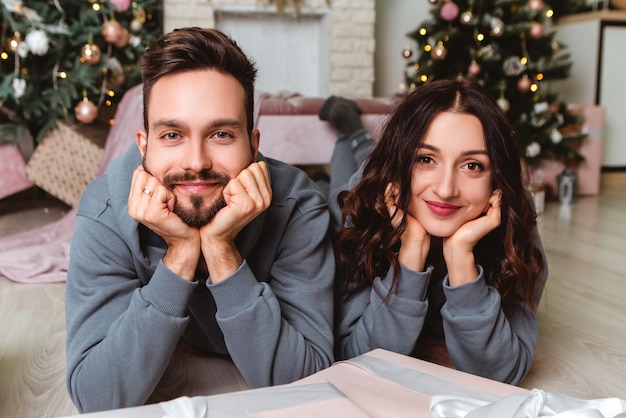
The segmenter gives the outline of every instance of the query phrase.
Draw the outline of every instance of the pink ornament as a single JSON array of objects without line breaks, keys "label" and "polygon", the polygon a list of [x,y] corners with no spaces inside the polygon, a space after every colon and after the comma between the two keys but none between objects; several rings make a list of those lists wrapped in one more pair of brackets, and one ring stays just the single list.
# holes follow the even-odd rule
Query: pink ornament
[{"label": "pink ornament", "polygon": [[104,22],[102,26],[102,35],[105,40],[109,43],[113,43],[118,42],[122,32],[123,28],[121,24],[116,20],[109,20]]},{"label": "pink ornament", "polygon": [[74,109],[76,119],[80,122],[86,124],[92,123],[96,119],[98,112],[97,106],[86,98],[78,103]]},{"label": "pink ornament", "polygon": [[111,4],[115,5],[118,11],[123,12],[127,11],[130,6],[130,0],[109,0]]},{"label": "pink ornament", "polygon": [[440,13],[440,17],[444,20],[450,22],[454,20],[458,17],[459,13],[459,8],[457,4],[452,1],[448,1],[441,6]]},{"label": "pink ornament", "polygon": [[113,42],[113,45],[118,48],[123,48],[128,45],[130,38],[130,36],[129,31],[123,28],[120,33],[120,35],[117,40],[117,41]]},{"label": "pink ornament", "polygon": [[531,82],[530,78],[526,75],[523,76],[523,77],[518,80],[517,87],[520,92],[526,92],[530,89],[531,83]]},{"label": "pink ornament", "polygon": [[529,32],[529,36],[534,39],[539,39],[543,37],[545,33],[545,28],[541,23],[533,22],[530,27]]},{"label": "pink ornament", "polygon": [[474,77],[480,74],[481,68],[479,64],[475,61],[472,61],[469,66],[468,69],[468,73],[470,76],[474,76]]},{"label": "pink ornament", "polygon": [[544,9],[544,5],[543,0],[529,0],[528,5],[528,7],[534,11],[539,12],[543,10]]}]

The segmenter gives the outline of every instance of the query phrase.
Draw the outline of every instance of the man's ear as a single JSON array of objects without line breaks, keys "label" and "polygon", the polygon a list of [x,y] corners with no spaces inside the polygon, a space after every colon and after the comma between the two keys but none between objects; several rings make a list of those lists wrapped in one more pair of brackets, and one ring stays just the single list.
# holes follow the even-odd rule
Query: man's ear
[{"label": "man's ear", "polygon": [[142,156],[142,158],[144,157],[146,152],[147,146],[147,133],[143,130],[137,130],[136,135],[136,137],[137,145]]},{"label": "man's ear", "polygon": [[258,129],[254,129],[251,134],[250,137],[250,145],[253,158],[254,162],[258,159],[258,155],[260,140],[260,132]]}]

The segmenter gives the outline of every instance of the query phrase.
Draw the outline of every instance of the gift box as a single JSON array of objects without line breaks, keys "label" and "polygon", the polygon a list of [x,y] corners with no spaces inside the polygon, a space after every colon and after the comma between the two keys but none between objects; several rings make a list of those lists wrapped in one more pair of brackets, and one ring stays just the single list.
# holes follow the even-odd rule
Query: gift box
[{"label": "gift box", "polygon": [[[597,196],[600,192],[600,186],[602,166],[603,141],[605,125],[605,107],[596,105],[573,105],[570,110],[574,113],[582,115],[585,119],[581,131],[587,134],[578,151],[584,156],[585,161],[578,163],[573,168],[577,176],[577,184],[575,192],[577,196]],[[558,177],[566,167],[562,162],[550,160],[544,160],[539,167],[541,169],[548,199],[555,199],[558,194]]]},{"label": "gift box", "polygon": [[27,189],[33,187],[33,183],[25,176],[26,163],[24,157],[16,144],[8,143],[0,143],[0,199],[1,199]]},{"label": "gift box", "polygon": [[59,122],[58,127],[46,135],[36,148],[26,167],[25,176],[36,185],[67,204],[71,206],[76,206],[85,187],[97,176],[109,127],[103,124],[97,123],[87,125],[79,124],[74,125],[64,122]]}]

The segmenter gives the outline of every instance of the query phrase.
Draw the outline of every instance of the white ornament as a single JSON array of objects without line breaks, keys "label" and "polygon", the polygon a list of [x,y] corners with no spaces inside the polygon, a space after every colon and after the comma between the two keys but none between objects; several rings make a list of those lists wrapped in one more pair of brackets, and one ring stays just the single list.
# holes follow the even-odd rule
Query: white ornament
[{"label": "white ornament", "polygon": [[20,42],[17,47],[17,54],[22,58],[26,58],[29,52],[29,49],[28,45],[24,42]]},{"label": "white ornament", "polygon": [[47,35],[45,31],[41,30],[33,30],[26,35],[25,41],[32,54],[42,56],[48,52],[49,48],[49,40]]},{"label": "white ornament", "polygon": [[551,141],[555,144],[557,144],[561,142],[563,137],[561,133],[558,129],[553,129],[550,136],[551,137]]},{"label": "white ornament", "polygon": [[510,77],[519,75],[527,68],[521,61],[520,57],[515,56],[511,56],[504,61],[502,67],[505,75]]},{"label": "white ornament", "polygon": [[26,82],[24,79],[15,77],[17,78],[14,78],[12,84],[14,91],[14,97],[17,99],[21,98],[24,95],[26,87]]},{"label": "white ornament", "polygon": [[533,158],[539,155],[541,151],[541,145],[536,142],[532,142],[526,147],[526,151],[525,153],[527,157],[532,158]]},{"label": "white ornament", "polygon": [[544,102],[539,102],[534,105],[534,112],[537,114],[544,113],[548,111],[549,110],[549,106],[547,102],[543,101]]}]

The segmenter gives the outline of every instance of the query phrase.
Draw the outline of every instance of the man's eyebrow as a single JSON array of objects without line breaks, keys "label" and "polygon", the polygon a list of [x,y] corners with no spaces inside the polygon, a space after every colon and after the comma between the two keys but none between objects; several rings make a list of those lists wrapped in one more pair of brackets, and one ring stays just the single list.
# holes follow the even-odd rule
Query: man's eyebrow
[{"label": "man's eyebrow", "polygon": [[[239,120],[235,119],[225,118],[220,119],[216,119],[207,124],[205,128],[212,129],[222,127],[226,127],[241,128],[242,124]],[[151,127],[162,127],[179,128],[183,128],[187,125],[177,120],[178,119],[162,118],[154,121],[151,125]]]}]

